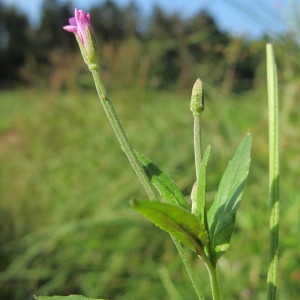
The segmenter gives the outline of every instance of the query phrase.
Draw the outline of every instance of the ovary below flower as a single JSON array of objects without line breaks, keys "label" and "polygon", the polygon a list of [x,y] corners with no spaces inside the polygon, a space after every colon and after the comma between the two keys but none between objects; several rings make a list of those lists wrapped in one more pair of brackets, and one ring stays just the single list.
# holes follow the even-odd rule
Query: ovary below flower
[{"label": "ovary below flower", "polygon": [[90,18],[90,14],[83,11],[75,8],[74,17],[69,19],[69,24],[63,27],[66,31],[74,33],[76,37],[78,43],[82,54],[85,61],[89,66],[93,65],[97,65],[98,61],[98,53],[97,48],[94,31],[91,22]]}]

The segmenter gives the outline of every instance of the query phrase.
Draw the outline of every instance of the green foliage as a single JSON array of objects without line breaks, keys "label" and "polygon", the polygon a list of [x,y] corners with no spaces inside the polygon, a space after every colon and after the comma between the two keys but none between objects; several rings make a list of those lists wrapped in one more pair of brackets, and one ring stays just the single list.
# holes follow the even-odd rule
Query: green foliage
[{"label": "green foliage", "polygon": [[[174,299],[173,294],[189,300],[191,289],[175,250],[167,238],[142,220],[127,207],[128,199],[134,197],[144,197],[134,175],[124,167],[127,163],[118,148],[95,100],[95,95],[76,86],[90,87],[90,77],[86,78],[81,59],[65,54],[65,48],[75,45],[73,37],[61,31],[51,31],[51,24],[65,23],[73,11],[67,8],[57,19],[55,13],[48,14],[48,30],[28,30],[26,18],[14,10],[6,10],[6,5],[0,4],[0,18],[1,42],[1,73],[11,71],[35,83],[43,81],[52,89],[0,92],[0,199],[0,262],[0,298],[18,300],[29,299],[34,294],[84,294],[90,297],[104,296],[113,299],[139,299],[146,294],[149,299]],[[201,75],[207,82],[208,109],[206,113],[204,143],[212,143],[213,158],[207,163],[212,172],[208,172],[205,183],[208,203],[212,202],[218,180],[236,140],[250,128],[254,136],[251,174],[241,213],[236,218],[234,246],[220,261],[219,268],[223,275],[221,284],[225,299],[264,299],[266,260],[267,247],[266,212],[267,160],[266,113],[263,103],[266,96],[264,70],[265,42],[231,38],[217,31],[214,22],[204,14],[200,19],[197,15],[185,21],[176,16],[163,15],[167,28],[163,41],[150,35],[148,31],[134,31],[142,25],[132,19],[128,37],[124,32],[121,44],[113,31],[119,28],[113,25],[98,33],[117,38],[101,45],[102,58],[106,78],[115,86],[118,79],[125,89],[113,90],[112,97],[136,149],[141,149],[172,174],[180,189],[186,194],[190,193],[193,177],[192,142],[186,138],[190,133],[190,116],[183,113],[187,108],[185,92],[173,93],[147,89],[141,90],[126,87],[163,87],[169,85],[181,89],[190,86],[196,76]],[[288,174],[282,181],[282,233],[278,299],[296,299],[299,294],[299,209],[297,182],[299,175],[299,139],[299,120],[297,107],[299,90],[299,45],[292,34],[279,39],[276,51],[279,56],[279,74],[282,84],[282,144],[285,152],[281,159],[281,167],[284,174]],[[11,49],[5,49],[5,37],[9,29],[14,29],[14,35],[10,35]],[[22,69],[3,67],[6,62],[21,63]],[[3,53],[13,54],[15,50],[22,60],[8,59]],[[196,262],[194,266],[201,277],[204,271]],[[59,88],[72,87],[68,93],[58,93]],[[6,27],[4,19],[19,25]],[[205,294],[209,294],[207,281],[203,279]],[[55,39],[58,49],[48,48]],[[166,269],[163,277],[159,271],[162,264]],[[229,92],[245,90],[249,91],[236,95]],[[35,38],[40,31],[42,46]],[[198,194],[203,194],[203,186],[198,185]],[[255,91],[247,90],[255,83]],[[120,17],[123,10],[117,7]],[[9,78],[1,76],[1,81]]]},{"label": "green foliage", "polygon": [[18,72],[20,67],[24,65],[26,57],[26,51],[28,51],[30,44],[28,37],[28,32],[29,26],[28,21],[25,15],[21,13],[14,8],[7,8],[0,2],[0,76],[1,74],[0,83],[5,82],[12,78],[15,79],[18,77]]},{"label": "green foliage", "polygon": [[[99,41],[101,58],[100,63],[104,69],[109,68],[109,73],[113,82],[119,81],[117,85],[162,88],[189,88],[191,83],[196,76],[201,76],[209,84],[217,84],[224,87],[226,94],[232,90],[239,91],[249,87],[253,84],[256,70],[263,58],[259,51],[255,53],[248,50],[254,43],[232,37],[219,30],[215,20],[205,11],[196,12],[188,18],[184,18],[179,14],[170,14],[158,7],[154,8],[150,17],[144,16],[138,7],[132,3],[120,8],[114,1],[105,1],[89,8],[95,32]],[[25,15],[6,5],[1,4],[0,22],[1,32],[0,51],[1,55],[0,64],[0,83],[11,80],[22,80],[31,85],[41,84],[46,87],[53,82],[59,82],[61,88],[65,88],[66,83],[73,86],[76,79],[78,85],[82,83],[82,64],[78,54],[76,43],[73,36],[65,32],[62,28],[73,13],[73,6],[69,3],[61,3],[55,0],[44,0],[39,24],[31,27]],[[210,72],[212,63],[214,67],[214,72]],[[73,74],[69,74],[72,68]],[[78,76],[72,76],[76,72]]]},{"label": "green foliage", "polygon": [[102,5],[93,6],[90,10],[91,20],[93,20],[93,24],[94,30],[97,35],[98,39],[103,43],[107,43],[111,42],[115,43],[119,43],[133,35],[137,35],[138,22],[138,18],[139,12],[137,8],[133,2],[121,9],[115,2],[111,1],[105,1]]},{"label": "green foliage", "polygon": [[35,298],[38,300],[100,300],[102,299],[89,298],[83,297],[85,296],[77,295],[71,295],[69,296],[54,296],[50,297],[44,296],[39,296]]},{"label": "green foliage", "polygon": [[183,244],[187,246],[197,253],[199,253],[199,249],[201,249],[208,241],[208,236],[205,227],[195,215],[177,206],[171,204],[158,202],[154,201],[144,200],[136,200],[131,203],[133,208],[142,214],[149,219],[155,224],[162,229],[166,231]]},{"label": "green foliage", "polygon": [[64,34],[64,31],[60,30],[63,26],[67,24],[66,20],[67,21],[71,14],[73,14],[73,10],[69,4],[61,4],[56,0],[44,0],[42,6],[42,13],[40,19],[40,24],[37,30],[38,40],[34,40],[39,47],[39,53],[34,53],[37,54],[44,55],[45,58],[49,58],[49,52],[60,47],[66,48],[70,50],[71,39]]},{"label": "green foliage", "polygon": [[233,158],[229,163],[227,168],[223,175],[216,195],[213,203],[208,212],[208,219],[207,217],[210,239],[209,246],[212,251],[212,255],[211,259],[215,265],[217,261],[222,256],[228,248],[233,230],[234,230],[236,213],[240,203],[242,194],[244,189],[245,181],[248,175],[250,166],[250,157],[251,137],[249,134],[241,143],[236,152]]},{"label": "green foliage", "polygon": [[[163,178],[158,177],[162,172],[155,166],[155,172],[149,172],[151,162],[139,154],[139,158],[142,163],[151,182],[153,182],[152,178],[158,178],[158,188],[160,194],[166,194],[165,199],[169,198],[171,204],[146,200],[132,201],[131,204],[133,208],[142,214],[163,230],[168,232],[172,237],[191,249],[199,255],[206,265],[211,281],[212,294],[214,299],[219,299],[219,288],[217,282],[215,270],[217,261],[226,251],[229,246],[231,237],[235,224],[235,217],[241,198],[244,189],[245,181],[248,175],[250,166],[250,156],[251,138],[249,134],[238,148],[234,157],[229,163],[220,183],[219,189],[207,217],[206,212],[206,197],[205,182],[206,168],[208,160],[210,148],[208,147],[205,152],[203,161],[197,161],[200,165],[197,171],[197,181],[192,192],[192,213],[180,207],[181,203],[176,199],[176,193],[170,193],[176,186],[171,180],[171,189],[168,190]],[[167,177],[167,184],[171,177]],[[191,267],[187,266],[188,271]]]},{"label": "green foliage", "polygon": [[[162,265],[178,294],[184,299],[189,299],[192,292],[186,273],[168,236],[147,222],[128,206],[128,199],[146,197],[116,142],[93,93],[75,88],[63,94],[55,90],[13,90],[0,92],[0,215],[0,270],[0,298],[16,300],[32,299],[32,295],[81,294],[94,298],[101,297],[112,299],[139,299],[146,294],[148,299],[174,299],[160,271]],[[226,97],[207,86],[203,141],[204,145],[211,144],[211,153],[206,178],[208,209],[212,202],[222,173],[235,148],[236,143],[250,127],[253,137],[251,171],[247,180],[247,190],[238,213],[230,251],[220,258],[219,269],[223,279],[220,283],[224,299],[242,299],[247,297],[260,300],[265,299],[265,280],[267,267],[268,233],[266,219],[268,190],[268,154],[266,108],[263,104],[266,97],[265,88]],[[168,170],[185,196],[189,194],[194,181],[193,142],[191,136],[192,117],[188,109],[189,92],[175,93],[145,89],[111,89],[111,95],[134,147],[153,159],[164,170]],[[284,153],[281,158],[282,173],[289,174],[283,178],[281,192],[284,200],[281,205],[282,229],[278,299],[297,299],[299,292],[299,218],[300,202],[294,200],[298,198],[299,158],[299,120],[297,113],[297,98],[287,96],[296,82],[292,81],[289,85],[281,86],[280,90],[287,98],[283,105],[290,105],[282,122]],[[194,258],[190,250],[190,258],[204,288],[204,294],[209,296],[209,282],[205,279],[206,271]],[[262,76],[256,82],[265,82]]]},{"label": "green foliage", "polygon": [[177,205],[184,209],[188,209],[187,203],[182,193],[175,183],[171,177],[162,171],[151,161],[140,153],[136,152],[139,160],[143,166],[150,181],[155,187],[164,201],[165,201],[171,204]]}]

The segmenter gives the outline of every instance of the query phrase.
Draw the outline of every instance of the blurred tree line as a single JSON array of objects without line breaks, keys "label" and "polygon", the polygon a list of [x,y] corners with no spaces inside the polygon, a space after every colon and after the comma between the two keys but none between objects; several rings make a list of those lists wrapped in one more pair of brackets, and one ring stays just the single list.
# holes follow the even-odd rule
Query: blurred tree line
[{"label": "blurred tree line", "polygon": [[[265,44],[261,41],[248,41],[241,38],[232,37],[218,29],[212,17],[203,10],[188,18],[183,18],[178,14],[170,14],[159,7],[154,7],[151,15],[147,20],[133,2],[123,8],[109,0],[90,8],[91,19],[98,39],[101,57],[100,62],[104,75],[108,84],[117,83],[128,87],[136,85],[143,87],[166,88],[172,87],[181,88],[190,87],[196,77],[201,76],[209,84],[219,85],[223,92],[240,91],[246,88],[251,88],[255,83],[256,73],[260,66],[261,58],[257,53],[261,52],[263,56]],[[31,85],[42,84],[53,85],[58,88],[72,87],[75,83],[86,87],[90,84],[87,75],[87,71],[82,62],[74,36],[61,28],[68,23],[68,18],[73,15],[73,7],[71,3],[63,4],[55,0],[44,0],[39,25],[35,27],[31,25],[27,17],[14,7],[5,5],[0,3],[0,85],[23,84]]]}]

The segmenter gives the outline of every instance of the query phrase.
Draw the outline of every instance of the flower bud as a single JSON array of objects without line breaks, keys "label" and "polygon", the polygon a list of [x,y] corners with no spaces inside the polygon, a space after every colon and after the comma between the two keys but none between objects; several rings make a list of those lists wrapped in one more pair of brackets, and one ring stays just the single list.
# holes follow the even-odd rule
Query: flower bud
[{"label": "flower bud", "polygon": [[190,108],[194,116],[199,116],[204,109],[204,95],[202,82],[200,78],[198,78],[195,83],[192,90],[191,100],[190,104]]},{"label": "flower bud", "polygon": [[86,64],[91,68],[97,67],[98,63],[98,50],[94,32],[90,19],[90,14],[83,11],[75,8],[74,17],[70,18],[69,21],[70,25],[65,26],[62,28],[69,32],[73,32],[75,35],[81,51],[83,57]]}]

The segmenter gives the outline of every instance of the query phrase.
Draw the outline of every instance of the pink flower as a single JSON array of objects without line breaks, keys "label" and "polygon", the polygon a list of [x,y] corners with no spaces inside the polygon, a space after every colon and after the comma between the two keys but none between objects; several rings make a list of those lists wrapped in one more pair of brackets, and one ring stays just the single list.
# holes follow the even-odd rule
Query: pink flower
[{"label": "pink flower", "polygon": [[90,20],[90,14],[83,11],[75,8],[75,17],[70,18],[69,21],[70,25],[65,26],[62,28],[67,31],[75,33],[86,48],[87,40],[87,30],[93,30]]},{"label": "pink flower", "polygon": [[93,28],[91,22],[90,18],[90,14],[83,11],[84,10],[79,10],[75,8],[74,17],[69,19],[69,25],[63,27],[63,29],[69,32],[73,32],[75,35],[81,50],[83,57],[87,64],[96,62],[98,58],[97,47]]}]

